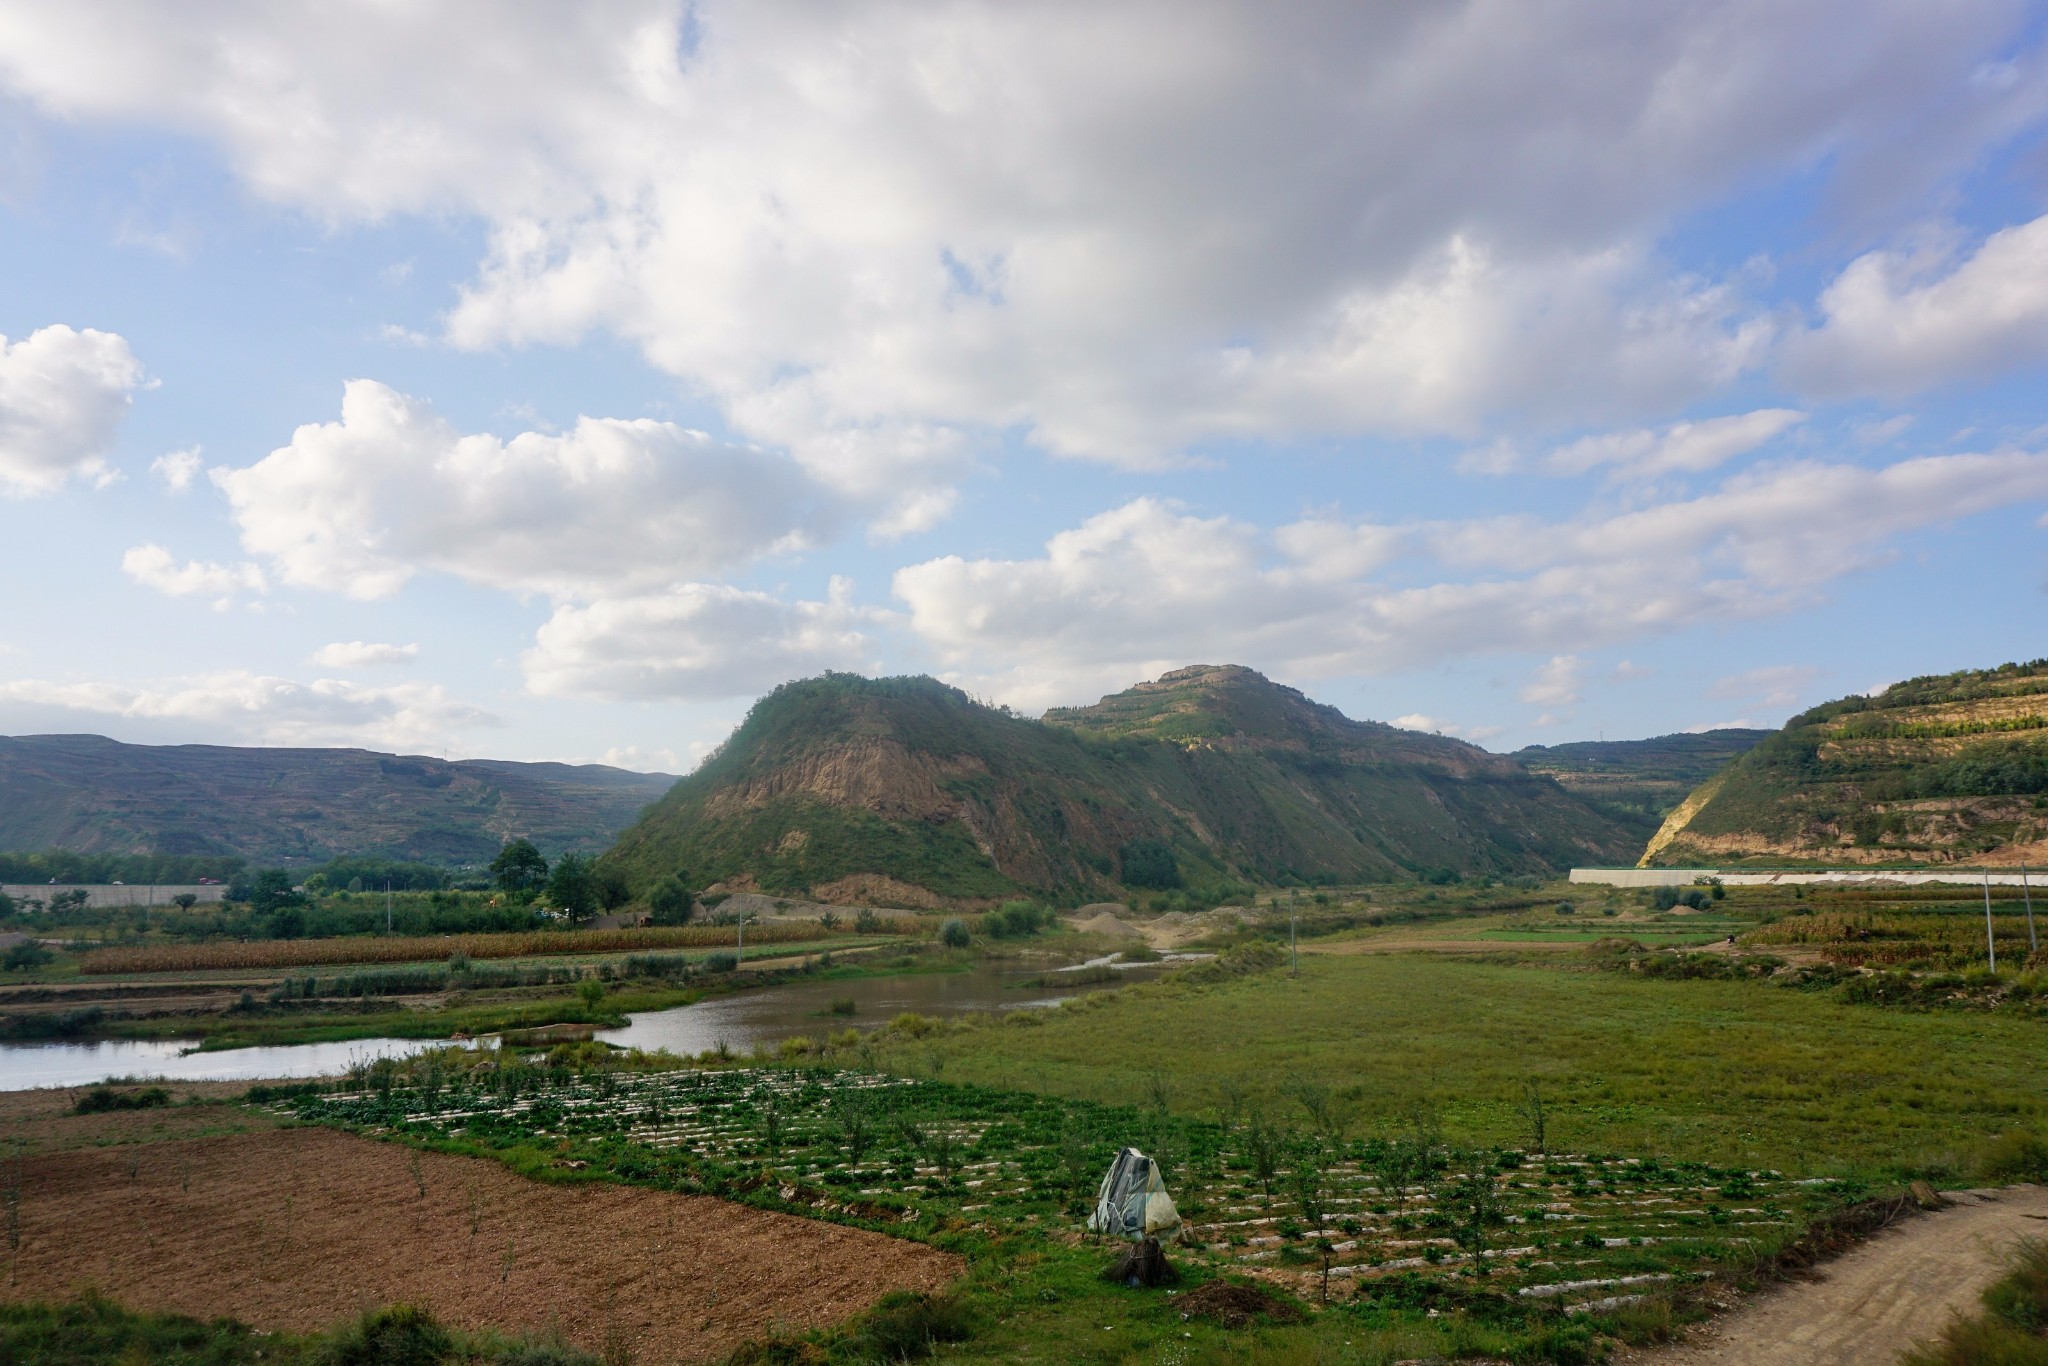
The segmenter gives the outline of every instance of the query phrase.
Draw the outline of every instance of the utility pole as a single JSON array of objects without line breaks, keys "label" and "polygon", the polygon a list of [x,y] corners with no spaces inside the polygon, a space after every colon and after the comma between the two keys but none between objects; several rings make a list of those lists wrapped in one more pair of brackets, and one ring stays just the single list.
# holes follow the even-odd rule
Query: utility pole
[{"label": "utility pole", "polygon": [[387,935],[391,934],[393,925],[392,896],[391,882],[387,879]]},{"label": "utility pole", "polygon": [[1296,938],[1297,913],[1291,909],[1290,914],[1290,976],[1298,976],[1298,954]]},{"label": "utility pole", "polygon": [[1992,909],[1987,872],[1983,877],[1983,890],[1986,922],[1987,944],[1990,971],[1995,975],[1996,971],[1995,941],[1993,935]]},{"label": "utility pole", "polygon": [[2030,886],[2026,866],[2023,861],[2020,865],[2030,944],[2030,954],[2038,953],[2039,948],[2031,906]]},{"label": "utility pole", "polygon": [[745,912],[741,911],[737,917],[738,933],[738,942],[736,954],[736,962],[743,960],[744,948],[744,925],[746,917]]}]

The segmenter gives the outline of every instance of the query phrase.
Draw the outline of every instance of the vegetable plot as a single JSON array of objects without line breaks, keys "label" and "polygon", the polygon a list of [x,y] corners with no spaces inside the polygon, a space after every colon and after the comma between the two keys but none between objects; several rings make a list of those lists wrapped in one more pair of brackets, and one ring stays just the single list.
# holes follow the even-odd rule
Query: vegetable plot
[{"label": "vegetable plot", "polygon": [[1813,1215],[1863,1194],[1855,1185],[1645,1158],[1451,1149],[1419,1123],[1406,1135],[1362,1141],[1281,1128],[1257,1117],[1231,1124],[985,1087],[846,1071],[769,1068],[643,1073],[545,1071],[515,1063],[446,1072],[433,1057],[405,1065],[381,1064],[336,1091],[294,1095],[279,1105],[303,1119],[504,1153],[514,1163],[609,1173],[623,1179],[721,1195],[946,1241],[959,1234],[1075,1236],[1107,1164],[1122,1144],[1138,1145],[1158,1162],[1188,1228],[1175,1259],[1255,1272],[1309,1294],[1414,1297],[1422,1280],[1578,1310],[1604,1309],[1666,1282],[1693,1278],[1714,1263],[1773,1253]]}]

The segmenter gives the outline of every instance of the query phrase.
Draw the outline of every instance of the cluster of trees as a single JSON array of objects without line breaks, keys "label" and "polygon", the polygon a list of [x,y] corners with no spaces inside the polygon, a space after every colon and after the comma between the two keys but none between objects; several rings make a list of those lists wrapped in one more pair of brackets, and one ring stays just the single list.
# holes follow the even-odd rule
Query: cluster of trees
[{"label": "cluster of trees", "polygon": [[507,897],[525,903],[541,898],[550,908],[562,910],[575,920],[587,919],[599,912],[617,909],[631,899],[631,887],[622,872],[575,853],[564,853],[551,865],[531,841],[521,838],[508,842],[488,867],[493,878]]},{"label": "cluster of trees", "polygon": [[1120,852],[1121,881],[1128,887],[1162,891],[1179,888],[1183,885],[1183,878],[1172,849],[1166,842],[1154,839],[1135,839],[1125,844]]}]

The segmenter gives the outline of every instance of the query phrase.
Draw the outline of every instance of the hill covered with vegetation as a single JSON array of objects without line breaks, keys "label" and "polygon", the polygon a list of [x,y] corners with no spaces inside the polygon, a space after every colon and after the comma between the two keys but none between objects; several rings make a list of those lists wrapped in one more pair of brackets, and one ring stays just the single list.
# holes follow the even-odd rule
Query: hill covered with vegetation
[{"label": "hill covered with vegetation", "polygon": [[525,836],[551,852],[601,850],[675,779],[602,766],[398,756],[361,750],[129,745],[91,734],[0,737],[0,849],[105,854],[239,857],[257,864],[321,862],[339,856],[368,856],[450,864],[487,862],[510,837]]},{"label": "hill covered with vegetation", "polygon": [[1730,728],[1625,741],[1587,741],[1524,747],[1512,756],[1533,772],[1548,775],[1570,790],[1611,810],[1618,818],[1640,829],[1645,840],[1684,798],[1732,761],[1773,733],[1769,730]]},{"label": "hill covered with vegetation", "polygon": [[1055,710],[1036,722],[984,705],[933,679],[832,675],[785,684],[760,701],[726,744],[622,836],[606,858],[642,887],[674,873],[696,886],[751,887],[830,900],[893,898],[905,902],[992,898],[1024,890],[1067,899],[1184,886],[1193,894],[1244,885],[1527,873],[1633,857],[1640,843],[1613,818],[1520,764],[1463,742],[1350,719],[1246,668],[1193,666],[1082,708]]},{"label": "hill covered with vegetation", "polygon": [[1842,698],[1802,713],[1694,791],[1659,831],[1644,859],[1654,864],[1828,862],[1899,864],[2035,861],[2048,855],[2048,659],[1906,680],[1874,695]]}]

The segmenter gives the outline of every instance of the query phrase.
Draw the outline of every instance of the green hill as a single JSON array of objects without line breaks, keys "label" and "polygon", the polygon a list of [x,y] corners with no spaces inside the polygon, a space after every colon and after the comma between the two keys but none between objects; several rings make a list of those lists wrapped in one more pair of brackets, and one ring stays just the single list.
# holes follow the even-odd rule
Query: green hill
[{"label": "green hill", "polygon": [[1732,761],[1774,732],[1758,729],[1723,729],[1692,733],[1680,733],[1639,740],[1574,742],[1550,746],[1527,746],[1513,755],[1531,771],[1548,775],[1573,792],[1610,810],[1617,818],[1638,828],[1645,840],[1686,796]]},{"label": "green hill", "polygon": [[1692,794],[1654,839],[1644,861],[1663,865],[1808,862],[1897,864],[2037,860],[2048,854],[2048,659],[1907,680],[1872,696],[1854,696],[1823,704],[1793,719]]},{"label": "green hill", "polygon": [[606,856],[641,884],[676,871],[698,886],[752,887],[829,899],[985,899],[1023,890],[1067,898],[1111,894],[1121,886],[1181,881],[1194,890],[1224,884],[1380,880],[1437,872],[1514,874],[1632,856],[1640,842],[1609,816],[1512,760],[1459,741],[1349,719],[1245,668],[1194,666],[1085,707],[1055,710],[1037,722],[975,703],[959,690],[924,677],[878,679],[833,675],[786,684],[760,701],[726,744],[655,806]]},{"label": "green hill", "polygon": [[130,745],[93,735],[0,736],[0,849],[118,854],[239,855],[256,864],[318,862],[341,854],[471,864],[491,857],[507,838],[524,834],[547,850],[601,850],[675,779],[600,766],[400,756],[359,750]]}]

